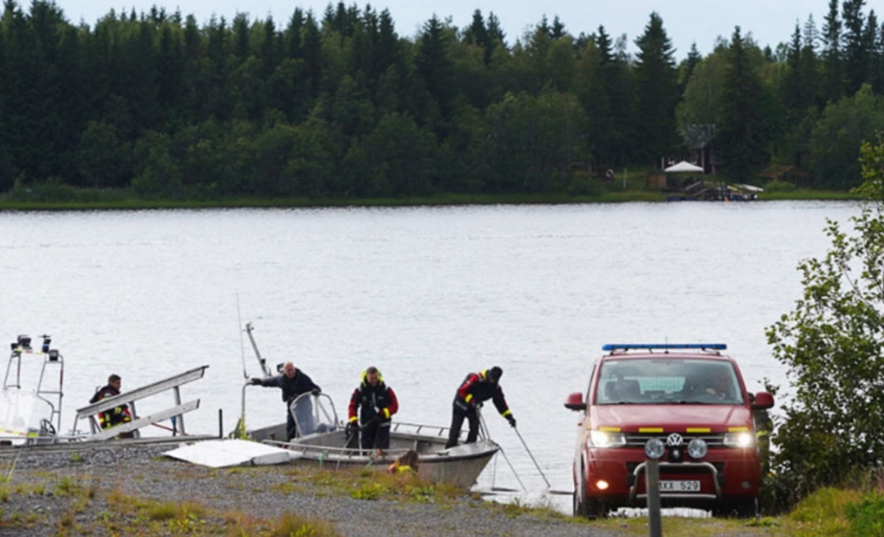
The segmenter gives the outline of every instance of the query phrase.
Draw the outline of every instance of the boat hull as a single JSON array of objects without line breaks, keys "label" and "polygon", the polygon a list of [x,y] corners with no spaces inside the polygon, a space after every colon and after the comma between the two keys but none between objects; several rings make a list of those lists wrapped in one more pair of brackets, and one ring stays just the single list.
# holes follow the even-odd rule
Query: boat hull
[{"label": "boat hull", "polygon": [[[272,445],[283,446],[300,454],[292,461],[296,464],[316,465],[325,468],[359,467],[385,471],[400,456],[412,449],[418,456],[417,472],[420,477],[434,483],[444,483],[466,489],[474,485],[478,477],[499,449],[497,444],[485,438],[473,443],[460,445],[445,450],[447,437],[433,432],[437,428],[395,423],[390,434],[390,449],[379,451],[348,447],[348,441],[343,430],[338,429],[297,438],[290,442],[276,440],[285,436],[285,425],[282,424],[250,432],[252,438]],[[409,429],[399,431],[400,425]]]}]

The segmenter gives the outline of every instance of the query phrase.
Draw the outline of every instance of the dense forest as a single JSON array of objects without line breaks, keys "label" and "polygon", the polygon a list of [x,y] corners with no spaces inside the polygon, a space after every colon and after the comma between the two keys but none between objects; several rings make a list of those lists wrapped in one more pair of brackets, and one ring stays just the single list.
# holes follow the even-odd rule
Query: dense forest
[{"label": "dense forest", "polygon": [[331,3],[321,15],[296,9],[288,21],[214,18],[201,28],[193,17],[154,8],[148,13],[109,13],[93,25],[72,25],[53,2],[34,0],[26,11],[13,0],[5,0],[0,29],[0,193],[49,185],[98,189],[125,189],[147,198],[200,199],[247,196],[327,198],[407,197],[447,193],[507,194],[584,193],[593,186],[584,174],[612,167],[659,167],[663,156],[683,155],[704,144],[713,146],[721,175],[745,183],[770,164],[790,165],[806,172],[806,188],[845,189],[860,184],[859,145],[884,127],[884,30],[863,0],[829,1],[827,14],[819,26],[811,16],[775,49],[758,47],[738,26],[705,57],[694,48],[678,62],[663,20],[654,12],[634,42],[637,52],[629,55],[627,37],[610,36],[602,25],[592,34],[570,35],[563,21],[543,19],[523,36],[506,37],[496,16],[475,10],[470,25],[461,29],[432,17],[412,39],[399,36],[389,12]]}]

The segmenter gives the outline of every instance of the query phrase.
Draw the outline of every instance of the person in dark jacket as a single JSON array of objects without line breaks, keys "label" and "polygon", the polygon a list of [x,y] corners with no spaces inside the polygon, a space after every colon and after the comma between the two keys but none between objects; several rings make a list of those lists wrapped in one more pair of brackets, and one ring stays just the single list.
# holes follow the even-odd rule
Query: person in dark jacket
[{"label": "person in dark jacket", "polygon": [[349,409],[348,437],[354,437],[361,428],[361,445],[363,449],[388,449],[391,418],[398,410],[398,402],[395,392],[386,385],[378,368],[371,366],[363,372],[361,385],[355,389],[351,397]]},{"label": "person in dark jacket", "polygon": [[286,362],[283,367],[282,374],[272,377],[251,379],[251,384],[267,387],[276,387],[282,389],[282,399],[286,404],[286,428],[287,442],[295,437],[297,432],[297,426],[290,408],[292,402],[300,395],[310,392],[317,395],[321,392],[321,388],[313,382],[309,376],[295,368],[292,362]]},{"label": "person in dark jacket", "polygon": [[500,367],[495,366],[490,369],[468,375],[458,389],[453,404],[453,414],[449,437],[446,448],[455,447],[458,442],[463,421],[466,417],[469,421],[469,431],[466,443],[472,443],[476,441],[478,435],[479,421],[476,407],[490,398],[499,412],[509,423],[512,427],[516,427],[516,421],[508,407],[502,390],[499,384],[499,380],[502,375],[502,371]]},{"label": "person in dark jacket", "polygon": [[[102,429],[108,429],[117,425],[130,422],[132,418],[128,406],[124,404],[98,414],[99,424]],[[120,394],[121,382],[121,376],[112,373],[108,378],[108,384],[97,390],[89,401],[91,405],[108,397],[112,397]]]}]

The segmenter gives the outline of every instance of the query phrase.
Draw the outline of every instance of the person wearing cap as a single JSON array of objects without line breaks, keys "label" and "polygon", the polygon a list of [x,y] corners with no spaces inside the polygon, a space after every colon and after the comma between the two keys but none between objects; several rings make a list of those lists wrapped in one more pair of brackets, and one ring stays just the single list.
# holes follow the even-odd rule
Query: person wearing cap
[{"label": "person wearing cap", "polygon": [[500,367],[495,366],[490,369],[468,375],[457,390],[453,405],[453,414],[449,437],[446,448],[455,447],[458,442],[462,425],[465,418],[469,419],[469,432],[465,443],[472,443],[476,441],[478,435],[479,421],[476,407],[490,398],[499,412],[509,423],[512,427],[516,427],[516,421],[508,407],[502,389],[499,384],[499,380],[502,375],[502,371]]},{"label": "person wearing cap", "polygon": [[321,388],[313,382],[307,374],[295,368],[292,362],[286,362],[283,367],[282,374],[276,376],[264,378],[251,378],[250,383],[254,385],[260,385],[266,387],[276,387],[282,389],[282,399],[286,404],[286,426],[287,442],[295,437],[297,432],[297,425],[290,409],[291,403],[299,396],[310,391],[314,395],[321,393]]},{"label": "person wearing cap", "polygon": [[361,429],[361,447],[368,450],[375,449],[389,449],[391,416],[398,411],[398,402],[395,392],[386,385],[380,371],[373,366],[368,368],[363,372],[361,383],[354,391],[350,399],[349,410],[348,437],[354,437]]}]

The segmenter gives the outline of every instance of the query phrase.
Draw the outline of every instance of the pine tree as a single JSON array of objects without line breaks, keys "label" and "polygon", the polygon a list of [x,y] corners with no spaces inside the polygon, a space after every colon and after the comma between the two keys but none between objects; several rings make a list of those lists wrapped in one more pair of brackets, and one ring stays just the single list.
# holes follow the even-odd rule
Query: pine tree
[{"label": "pine tree", "polygon": [[837,0],[829,0],[829,10],[824,20],[822,39],[825,45],[822,53],[823,69],[821,91],[821,101],[825,103],[835,103],[843,96],[843,82],[844,72],[841,45],[841,30],[842,24],[839,15]]},{"label": "pine tree", "polygon": [[862,11],[865,0],[845,0],[842,5],[844,30],[843,39],[844,70],[845,76],[845,95],[851,96],[859,89],[862,84],[869,81],[869,69],[870,49],[864,31],[865,22]]},{"label": "pine tree", "polygon": [[663,21],[655,11],[651,16],[644,32],[635,42],[639,49],[635,64],[634,75],[637,100],[636,105],[637,121],[642,126],[635,131],[635,144],[640,158],[650,163],[657,163],[661,157],[671,154],[678,144],[675,117],[675,109],[680,97],[672,43],[663,27]]},{"label": "pine tree", "polygon": [[743,183],[766,162],[764,112],[762,105],[764,98],[762,84],[759,73],[752,66],[746,50],[746,42],[740,32],[740,28],[736,26],[728,51],[722,100],[722,123],[717,130],[716,147],[724,168],[724,174],[732,180]]}]

